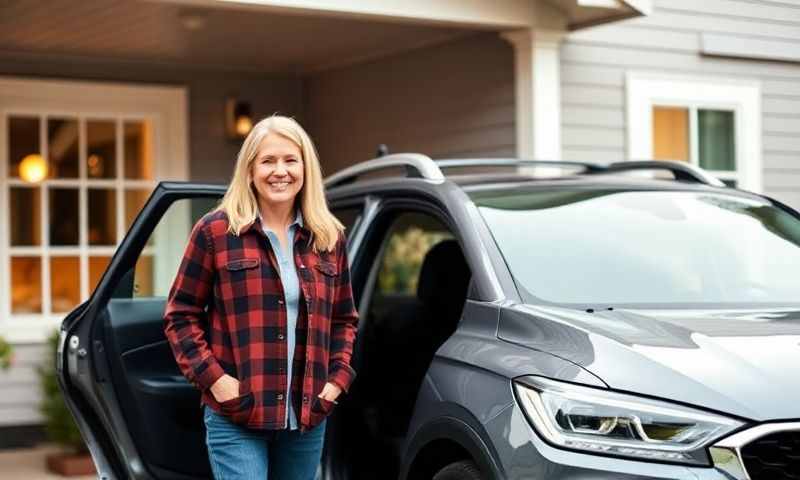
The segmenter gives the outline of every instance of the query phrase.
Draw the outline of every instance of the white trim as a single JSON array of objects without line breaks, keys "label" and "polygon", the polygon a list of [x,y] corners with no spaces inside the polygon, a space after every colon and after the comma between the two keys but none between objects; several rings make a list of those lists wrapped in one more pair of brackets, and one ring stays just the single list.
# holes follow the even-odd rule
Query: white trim
[{"label": "white trim", "polygon": [[[762,192],[761,103],[760,82],[753,80],[732,80],[725,78],[672,75],[653,73],[629,72],[626,76],[627,110],[627,132],[628,158],[632,160],[643,160],[652,159],[652,106],[682,106],[690,109],[707,108],[734,110],[736,149],[736,162],[739,187],[756,192]],[[690,126],[692,147],[691,160],[697,165],[696,140],[696,125]]]},{"label": "white trim", "polygon": [[[161,180],[186,180],[188,176],[188,97],[186,88],[143,85],[128,85],[82,81],[69,81],[0,77],[0,195],[0,211],[9,211],[9,187],[27,185],[22,179],[8,179],[8,157],[7,119],[9,115],[27,115],[40,117],[41,153],[47,159],[46,118],[59,116],[78,119],[79,125],[79,178],[45,180],[38,185],[43,202],[41,212],[42,245],[31,247],[10,247],[8,214],[0,224],[0,283],[10,286],[10,255],[31,255],[39,257],[42,263],[42,314],[23,314],[11,315],[10,288],[0,288],[0,334],[13,343],[42,343],[51,329],[58,325],[64,314],[50,313],[50,261],[51,257],[78,256],[81,271],[80,292],[82,302],[89,296],[89,256],[112,256],[117,246],[88,246],[88,193],[91,188],[116,189],[117,245],[124,237],[124,190],[129,189],[151,189]],[[146,120],[151,122],[153,129],[154,180],[125,180],[124,175],[122,128],[117,129],[117,176],[113,179],[89,179],[86,171],[87,141],[86,120],[111,120],[121,127],[124,121]],[[75,246],[49,247],[49,190],[55,187],[77,188],[79,197],[79,244]]]},{"label": "white trim", "polygon": [[561,122],[560,65],[559,48],[566,32],[559,30],[521,30],[501,33],[501,37],[513,45],[515,56],[515,88],[517,156],[521,158],[544,160],[561,160]]}]

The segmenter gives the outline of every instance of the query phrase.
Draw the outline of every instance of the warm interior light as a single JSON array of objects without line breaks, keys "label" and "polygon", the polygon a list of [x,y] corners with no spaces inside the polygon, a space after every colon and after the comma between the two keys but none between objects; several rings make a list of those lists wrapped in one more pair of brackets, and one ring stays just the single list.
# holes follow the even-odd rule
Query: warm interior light
[{"label": "warm interior light", "polygon": [[253,127],[253,119],[252,108],[248,102],[238,100],[234,98],[227,98],[225,106],[225,121],[228,137],[234,140],[240,141],[249,134]]},{"label": "warm interior light", "polygon": [[245,136],[249,133],[252,128],[252,119],[248,116],[239,116],[236,120],[236,131],[240,136]]},{"label": "warm interior light", "polygon": [[32,183],[36,183],[42,181],[47,175],[47,165],[42,156],[38,154],[30,154],[23,158],[23,159],[19,166],[20,177],[25,181]]}]

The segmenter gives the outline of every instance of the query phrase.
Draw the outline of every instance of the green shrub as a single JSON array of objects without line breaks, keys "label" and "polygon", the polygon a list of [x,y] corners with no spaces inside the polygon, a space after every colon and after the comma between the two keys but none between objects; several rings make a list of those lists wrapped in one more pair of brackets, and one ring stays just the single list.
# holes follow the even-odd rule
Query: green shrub
[{"label": "green shrub", "polygon": [[7,370],[11,365],[13,354],[12,348],[10,344],[1,337],[0,338],[0,369]]}]

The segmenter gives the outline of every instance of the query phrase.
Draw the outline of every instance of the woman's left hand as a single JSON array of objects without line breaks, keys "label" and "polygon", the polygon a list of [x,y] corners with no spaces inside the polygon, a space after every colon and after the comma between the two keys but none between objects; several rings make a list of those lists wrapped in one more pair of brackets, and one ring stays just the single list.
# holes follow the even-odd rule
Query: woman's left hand
[{"label": "woman's left hand", "polygon": [[341,394],[342,391],[340,387],[332,383],[328,382],[325,385],[322,391],[318,396],[332,402],[335,402],[337,397]]}]

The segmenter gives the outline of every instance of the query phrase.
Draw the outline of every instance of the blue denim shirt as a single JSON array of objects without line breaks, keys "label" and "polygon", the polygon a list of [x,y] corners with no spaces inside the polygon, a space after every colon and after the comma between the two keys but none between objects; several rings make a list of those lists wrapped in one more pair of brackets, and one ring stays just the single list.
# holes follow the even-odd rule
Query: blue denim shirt
[{"label": "blue denim shirt", "polygon": [[[294,262],[294,248],[293,241],[297,224],[303,226],[302,212],[297,208],[294,222],[287,229],[287,250],[283,250],[276,233],[262,225],[265,233],[270,242],[279,266],[279,276],[284,289],[285,301],[287,312],[287,378],[292,379],[292,369],[296,338],[296,325],[299,308],[300,289],[298,276]],[[287,410],[287,428],[293,430],[299,428],[291,397],[291,382],[287,382],[286,400]]]}]

